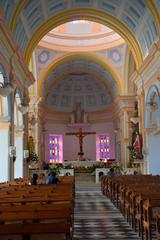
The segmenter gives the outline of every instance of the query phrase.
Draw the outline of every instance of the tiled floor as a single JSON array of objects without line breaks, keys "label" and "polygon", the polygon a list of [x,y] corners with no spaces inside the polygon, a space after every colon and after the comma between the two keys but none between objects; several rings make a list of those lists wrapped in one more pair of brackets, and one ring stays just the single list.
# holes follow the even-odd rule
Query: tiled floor
[{"label": "tiled floor", "polygon": [[137,235],[131,228],[125,220],[121,213],[117,209],[106,197],[101,194],[100,185],[95,185],[91,179],[87,178],[86,182],[84,175],[81,180],[76,181],[76,190],[75,213],[74,236],[74,240],[82,240],[80,239],[88,240],[90,239],[95,240],[99,240],[103,239],[110,240],[122,240],[126,239],[130,240],[134,239],[138,240],[139,239]]}]

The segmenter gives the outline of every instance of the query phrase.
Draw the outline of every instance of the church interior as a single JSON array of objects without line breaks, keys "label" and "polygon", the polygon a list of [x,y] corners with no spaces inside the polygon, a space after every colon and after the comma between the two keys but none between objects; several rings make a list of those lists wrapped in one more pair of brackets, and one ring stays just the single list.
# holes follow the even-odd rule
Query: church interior
[{"label": "church interior", "polygon": [[[34,172],[40,175],[46,174],[46,169],[53,169],[59,166],[67,169],[64,173],[72,176],[61,176],[63,185],[57,191],[57,199],[61,199],[61,191],[69,197],[75,198],[75,216],[71,223],[74,233],[68,237],[67,227],[69,223],[55,223],[55,228],[64,230],[66,239],[81,240],[79,239],[109,240],[120,239],[160,239],[160,197],[158,193],[160,169],[160,56],[160,0],[65,0],[0,0],[0,150],[0,183],[1,189],[10,190],[15,181],[29,179]],[[142,212],[140,220],[133,213],[128,198],[133,200],[132,193],[144,190],[146,184],[146,190],[143,194],[153,200],[153,208],[159,208],[156,213],[157,227],[152,235],[151,231],[151,224],[147,226]],[[3,234],[4,240],[22,239],[27,240],[40,240],[45,237],[30,236],[19,227],[20,237],[10,226],[11,236],[7,237],[5,230],[1,230],[1,212],[0,215],[0,239]],[[54,239],[59,240],[59,232],[50,228],[48,223],[43,233],[58,234]],[[118,176],[111,177],[106,174],[110,167],[119,169]],[[0,197],[0,213],[4,202],[13,202],[3,193]],[[32,228],[31,234],[40,233]],[[45,186],[44,191],[53,191]],[[147,208],[144,202],[143,211]],[[50,209],[54,214],[56,209]],[[95,209],[95,215],[90,213]],[[132,185],[138,188],[133,190]],[[127,181],[128,187],[124,187]],[[65,207],[61,205],[61,211]]]}]

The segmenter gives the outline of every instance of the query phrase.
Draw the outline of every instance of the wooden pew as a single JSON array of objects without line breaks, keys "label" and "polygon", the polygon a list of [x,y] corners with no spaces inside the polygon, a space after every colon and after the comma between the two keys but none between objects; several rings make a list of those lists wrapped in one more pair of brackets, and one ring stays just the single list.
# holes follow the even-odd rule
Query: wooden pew
[{"label": "wooden pew", "polygon": [[64,234],[66,239],[72,239],[73,231],[74,209],[74,183],[73,179],[67,177],[67,180],[63,178],[61,183],[58,185],[41,185],[31,186],[19,185],[13,188],[13,186],[9,186],[10,190],[2,188],[4,191],[0,192],[0,235],[13,234],[21,234],[23,237],[23,239],[29,239],[30,234],[45,233],[59,233]]},{"label": "wooden pew", "polygon": [[[143,201],[150,198],[152,196],[150,195],[158,194],[160,187],[160,176],[143,175],[133,176],[135,175],[132,175],[128,176],[121,176],[109,178],[107,175],[105,179],[103,179],[102,186],[103,193],[109,197],[120,209],[123,214],[132,225],[132,226],[136,230],[138,224],[138,229],[139,235],[141,235],[142,240],[143,238]],[[107,190],[107,195],[106,193]]]},{"label": "wooden pew", "polygon": [[0,235],[14,235],[21,234],[25,239],[27,234],[29,240],[29,238],[30,234],[50,233],[55,234],[59,233],[64,234],[66,239],[72,239],[72,234],[73,236],[72,230],[73,224],[71,218],[71,214],[70,210],[66,209],[56,211],[51,209],[48,211],[46,210],[36,209],[36,211],[25,211],[25,210],[21,212],[14,211],[16,212],[10,212],[0,213]]},{"label": "wooden pew", "polygon": [[157,236],[157,240],[160,240],[160,212],[158,212],[156,218],[156,230]]},{"label": "wooden pew", "polygon": [[156,227],[156,217],[159,210],[160,212],[160,196],[159,198],[153,199],[151,199],[144,201],[143,206],[143,225],[145,234],[145,238],[149,240],[152,240],[152,227]]}]

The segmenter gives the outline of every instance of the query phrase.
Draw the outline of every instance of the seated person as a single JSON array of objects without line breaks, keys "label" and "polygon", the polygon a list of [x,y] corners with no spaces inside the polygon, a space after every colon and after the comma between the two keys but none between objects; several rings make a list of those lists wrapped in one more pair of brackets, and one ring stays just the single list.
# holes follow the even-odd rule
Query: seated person
[{"label": "seated person", "polygon": [[115,176],[115,173],[114,168],[110,168],[110,169],[107,174],[107,175],[111,177]]},{"label": "seated person", "polygon": [[65,175],[66,176],[71,176],[71,173],[70,172],[66,172]]},{"label": "seated person", "polygon": [[61,181],[56,177],[56,173],[54,171],[52,174],[48,174],[48,177],[46,178],[44,183],[47,184],[56,184]]},{"label": "seated person", "polygon": [[38,174],[34,173],[31,180],[31,185],[37,185],[38,179]]}]

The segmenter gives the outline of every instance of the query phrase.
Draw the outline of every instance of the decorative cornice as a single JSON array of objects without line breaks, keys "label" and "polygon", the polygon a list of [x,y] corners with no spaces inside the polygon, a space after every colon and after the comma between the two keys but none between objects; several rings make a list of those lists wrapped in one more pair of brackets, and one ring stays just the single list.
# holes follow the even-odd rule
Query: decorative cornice
[{"label": "decorative cornice", "polygon": [[155,43],[152,47],[149,52],[149,54],[144,61],[139,70],[136,70],[131,76],[129,80],[135,83],[139,92],[142,87],[143,87],[143,91],[144,90],[154,81],[159,78],[160,70],[160,39],[159,41]]},{"label": "decorative cornice", "polygon": [[128,112],[133,111],[134,105],[136,100],[136,96],[134,95],[128,95],[126,96],[120,96],[116,97],[115,101],[114,99],[113,108],[115,109],[114,113],[117,114],[119,114],[123,112]]},{"label": "decorative cornice", "polygon": [[[105,33],[107,32],[103,33],[99,33],[97,34],[93,33],[86,36],[83,35],[82,37],[81,35],[79,36],[73,35],[73,36],[70,34],[65,33],[65,36],[62,32],[61,34],[54,32],[50,32],[46,35],[54,38],[63,39],[72,40],[76,40],[93,39],[99,39],[107,37],[111,35],[117,34],[113,31],[112,29],[112,31]],[[123,41],[124,43],[124,40]]]},{"label": "decorative cornice", "polygon": [[[114,43],[112,42],[104,44],[98,44],[93,46],[87,45],[89,46],[78,46],[78,51],[84,51],[88,52],[104,50],[109,49],[115,47],[117,47],[123,44],[124,44],[124,40],[122,39],[117,39],[119,40],[115,40]],[[56,50],[59,49],[59,51],[69,52],[73,52],[77,51],[77,46],[69,46],[61,45],[57,45],[53,43],[49,43],[44,41],[40,41],[42,42],[38,43],[38,46],[48,49],[52,50]]]}]

